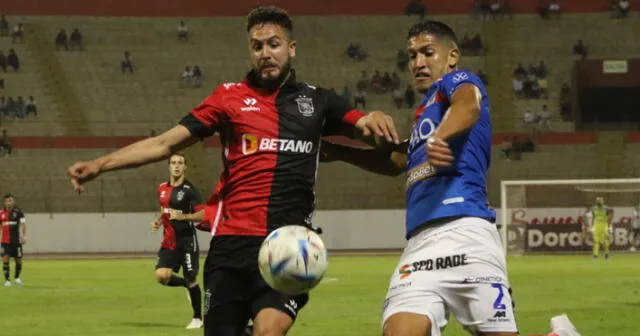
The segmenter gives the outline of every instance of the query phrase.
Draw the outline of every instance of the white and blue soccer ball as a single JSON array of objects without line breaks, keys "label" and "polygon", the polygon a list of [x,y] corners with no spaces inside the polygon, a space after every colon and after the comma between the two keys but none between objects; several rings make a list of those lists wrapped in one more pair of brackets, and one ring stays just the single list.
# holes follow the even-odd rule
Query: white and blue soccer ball
[{"label": "white and blue soccer ball", "polygon": [[280,292],[292,295],[305,293],[311,290],[322,280],[328,265],[326,247],[318,234],[307,227],[295,225],[289,225],[280,228],[270,233],[263,242],[259,252],[258,262],[260,272],[266,283],[274,289]]}]

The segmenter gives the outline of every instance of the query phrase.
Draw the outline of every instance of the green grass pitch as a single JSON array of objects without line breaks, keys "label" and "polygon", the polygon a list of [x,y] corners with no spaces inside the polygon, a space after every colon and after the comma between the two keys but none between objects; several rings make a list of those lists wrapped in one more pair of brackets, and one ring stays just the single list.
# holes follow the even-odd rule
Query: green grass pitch
[{"label": "green grass pitch", "polygon": [[[191,317],[186,291],[182,289],[160,287],[153,278],[154,259],[96,260],[27,260],[23,275],[24,287],[0,287],[0,336],[63,336],[126,335],[131,336],[154,335],[201,335],[202,331],[188,331],[184,329]],[[509,258],[509,273],[517,304],[517,317],[522,335],[541,334],[549,331],[549,317],[566,312],[583,335],[639,335],[637,318],[640,314],[640,255],[615,255],[609,260],[592,260],[587,256],[530,256]],[[389,276],[397,261],[396,256],[366,257],[331,257],[328,280],[312,292],[310,303],[302,312],[290,335],[295,336],[355,336],[380,335],[379,318]],[[466,335],[456,323],[452,320],[444,335]]]}]

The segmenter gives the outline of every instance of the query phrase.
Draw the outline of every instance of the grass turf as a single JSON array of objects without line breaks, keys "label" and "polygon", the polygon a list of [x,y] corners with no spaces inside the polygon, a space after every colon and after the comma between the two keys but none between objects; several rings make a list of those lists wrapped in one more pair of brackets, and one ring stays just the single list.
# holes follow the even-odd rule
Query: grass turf
[{"label": "grass turf", "polygon": [[[97,260],[30,260],[26,259],[23,274],[24,287],[0,287],[0,335],[19,336],[127,335],[131,336],[154,335],[202,335],[201,331],[188,331],[184,329],[191,317],[186,290],[159,286],[153,278],[154,259]],[[566,312],[583,335],[634,335],[638,333],[636,319],[640,314],[640,255],[613,255],[610,260],[592,260],[587,256],[530,256],[509,258],[509,272],[517,306],[516,312],[521,335],[541,334],[549,331],[549,317]],[[289,336],[355,336],[380,335],[379,319],[389,277],[397,261],[397,257],[332,257],[328,275],[329,279],[312,292],[310,304],[303,310]],[[444,335],[466,335],[455,321],[451,322]]]}]

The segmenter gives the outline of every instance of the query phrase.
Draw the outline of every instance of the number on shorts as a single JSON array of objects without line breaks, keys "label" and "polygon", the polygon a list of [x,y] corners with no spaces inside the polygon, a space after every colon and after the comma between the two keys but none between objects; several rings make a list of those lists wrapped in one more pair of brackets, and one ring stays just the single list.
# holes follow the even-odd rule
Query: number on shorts
[{"label": "number on shorts", "polygon": [[498,289],[498,295],[496,299],[493,304],[493,308],[496,310],[502,310],[506,309],[506,306],[502,301],[504,297],[503,285],[499,283],[495,283],[491,284],[492,287]]},{"label": "number on shorts", "polygon": [[191,256],[188,252],[185,256],[186,264],[188,271],[192,271],[193,269],[191,258]]}]

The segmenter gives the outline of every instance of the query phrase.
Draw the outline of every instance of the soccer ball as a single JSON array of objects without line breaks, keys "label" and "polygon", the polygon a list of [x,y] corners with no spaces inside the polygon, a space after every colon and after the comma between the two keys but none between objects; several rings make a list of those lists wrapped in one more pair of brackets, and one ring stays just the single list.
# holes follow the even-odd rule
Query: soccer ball
[{"label": "soccer ball", "polygon": [[266,283],[274,289],[285,294],[293,295],[305,293],[311,290],[321,281],[328,266],[326,249],[322,240],[317,233],[304,226],[290,225],[280,228],[270,233],[261,245],[258,258],[259,270]]}]

